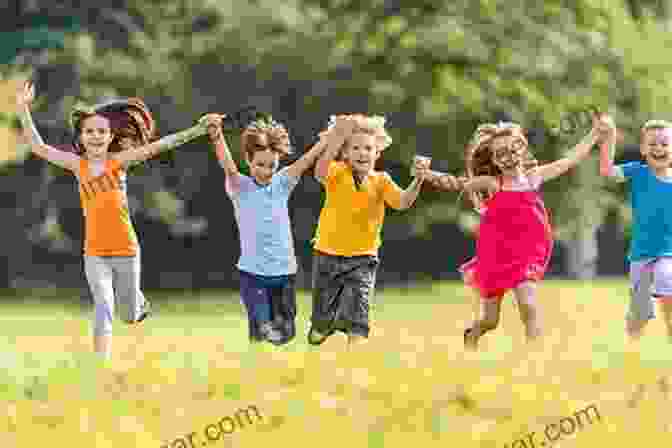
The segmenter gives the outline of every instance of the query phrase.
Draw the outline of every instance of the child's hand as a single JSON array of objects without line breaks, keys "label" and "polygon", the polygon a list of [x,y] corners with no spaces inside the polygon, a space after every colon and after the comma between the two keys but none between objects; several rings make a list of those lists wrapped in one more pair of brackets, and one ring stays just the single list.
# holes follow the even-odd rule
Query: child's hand
[{"label": "child's hand", "polygon": [[226,115],[210,113],[205,115],[199,119],[198,124],[202,129],[206,130],[210,138],[217,138],[221,132],[221,128],[223,119]]},{"label": "child's hand", "polygon": [[22,109],[27,106],[31,106],[32,102],[34,101],[35,95],[35,89],[33,81],[26,81],[18,90],[16,99],[18,108]]},{"label": "child's hand", "polygon": [[616,137],[616,132],[617,130],[613,118],[606,114],[601,114],[595,118],[594,122],[593,124],[594,130],[599,136],[600,141],[613,141]]},{"label": "child's hand", "polygon": [[356,125],[356,121],[347,116],[340,115],[336,117],[335,124],[333,131],[338,134],[348,136],[352,134],[354,130]]},{"label": "child's hand", "polygon": [[422,181],[429,177],[429,169],[431,162],[431,158],[421,158],[417,157],[414,162],[414,176],[417,180]]}]

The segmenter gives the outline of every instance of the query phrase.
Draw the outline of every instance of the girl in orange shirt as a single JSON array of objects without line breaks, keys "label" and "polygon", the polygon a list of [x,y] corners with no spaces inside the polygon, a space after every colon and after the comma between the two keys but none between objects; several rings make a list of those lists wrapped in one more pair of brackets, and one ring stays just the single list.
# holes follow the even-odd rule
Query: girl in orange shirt
[{"label": "girl in orange shirt", "polygon": [[[108,359],[111,355],[112,325],[115,304],[121,308],[122,319],[129,324],[141,322],[149,313],[149,304],[140,289],[140,245],[130,217],[126,192],[126,171],[129,166],[171,149],[207,133],[209,123],[221,119],[218,115],[207,115],[200,119],[196,126],[148,144],[148,138],[139,138],[147,144],[134,147],[128,143],[130,135],[120,132],[119,115],[108,107],[86,109],[78,108],[71,115],[71,124],[75,132],[77,145],[81,148],[82,156],[54,148],[43,141],[32,120],[30,109],[35,93],[33,82],[27,82],[17,95],[18,112],[26,139],[30,142],[32,152],[44,159],[73,173],[78,181],[81,201],[85,222],[84,262],[86,276],[94,298],[95,307],[93,328],[94,350]],[[141,113],[143,107],[135,107],[139,113],[127,113],[133,119],[128,123],[138,127],[140,134],[154,128],[150,115]]]}]

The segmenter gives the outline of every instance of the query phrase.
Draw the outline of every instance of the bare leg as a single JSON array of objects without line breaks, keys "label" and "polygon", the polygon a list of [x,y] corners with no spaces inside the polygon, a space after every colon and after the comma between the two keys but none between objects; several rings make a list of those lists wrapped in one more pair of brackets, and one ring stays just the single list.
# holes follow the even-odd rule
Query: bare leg
[{"label": "bare leg", "polygon": [[643,331],[649,320],[639,320],[630,318],[626,320],[626,331],[628,335],[632,342],[636,342],[640,339],[643,334]]},{"label": "bare leg", "polygon": [[536,290],[537,284],[532,281],[526,281],[514,289],[514,294],[517,301],[521,320],[525,327],[527,341],[532,342],[538,339],[541,335],[541,329],[538,306],[536,299]]},{"label": "bare leg", "polygon": [[361,345],[367,342],[367,338],[361,335],[355,334],[350,334],[352,333],[348,334],[348,348],[350,348]]},{"label": "bare leg", "polygon": [[659,297],[659,302],[662,310],[667,332],[669,342],[672,342],[672,296]]},{"label": "bare leg", "polygon": [[493,330],[498,326],[501,307],[501,298],[495,298],[491,299],[481,299],[480,310],[480,317],[473,323],[472,327],[465,331],[465,348],[469,350],[476,350],[478,347],[478,341],[482,335]]},{"label": "bare leg", "polygon": [[100,334],[98,335],[94,334],[94,351],[98,354],[102,355],[104,359],[109,360],[111,356],[112,334]]}]

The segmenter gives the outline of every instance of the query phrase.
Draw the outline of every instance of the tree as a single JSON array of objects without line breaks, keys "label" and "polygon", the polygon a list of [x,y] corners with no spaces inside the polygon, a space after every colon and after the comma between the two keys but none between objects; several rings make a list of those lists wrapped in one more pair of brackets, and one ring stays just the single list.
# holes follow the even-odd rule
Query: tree
[{"label": "tree", "polygon": [[[400,109],[417,117],[418,136],[427,133],[432,144],[434,160],[445,160],[445,167],[461,166],[464,143],[478,122],[488,120],[497,110],[506,110],[518,121],[530,127],[548,129],[556,126],[564,113],[594,104],[613,113],[624,129],[627,141],[637,138],[636,128],[646,115],[660,113],[672,105],[665,64],[657,55],[664,54],[669,38],[662,23],[649,16],[639,16],[624,8],[586,0],[574,3],[525,1],[514,4],[503,1],[388,1],[306,0],[305,4],[322,12],[323,22],[318,28],[333,38],[331,59],[335,54],[352,63],[354,72],[358,74],[356,82],[367,86],[375,109],[384,110]],[[569,249],[569,269],[578,277],[589,277],[595,273],[595,231],[612,208],[621,206],[622,195],[604,192],[593,160],[545,187],[545,199],[553,211],[558,235]],[[421,231],[435,221],[456,220],[474,224],[462,211],[442,198],[425,207],[418,221]],[[542,161],[557,158],[580,137],[547,135],[541,147],[533,148]],[[408,135],[397,149],[399,159],[408,160],[415,147],[427,151],[416,136]],[[657,58],[662,65],[655,71],[648,70]]]}]

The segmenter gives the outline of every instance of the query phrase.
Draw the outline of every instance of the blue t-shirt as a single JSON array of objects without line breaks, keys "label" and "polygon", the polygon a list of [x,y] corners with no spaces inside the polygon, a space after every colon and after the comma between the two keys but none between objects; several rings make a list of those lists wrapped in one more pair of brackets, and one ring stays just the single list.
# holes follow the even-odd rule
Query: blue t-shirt
[{"label": "blue t-shirt", "polygon": [[622,171],[626,180],[630,181],[630,192],[629,196],[633,212],[632,236],[629,255],[630,261],[639,261],[664,256],[672,256],[672,204],[668,201],[672,200],[672,180],[663,180],[655,175],[648,165],[640,162],[632,162],[616,166]]},{"label": "blue t-shirt", "polygon": [[233,203],[240,236],[241,253],[237,266],[242,271],[262,276],[278,276],[295,274],[297,270],[293,239],[289,216],[288,203],[289,197],[300,178],[286,175],[286,168],[273,175],[270,185],[258,185],[252,177],[239,175],[239,188],[233,192],[228,182],[226,190]]}]

